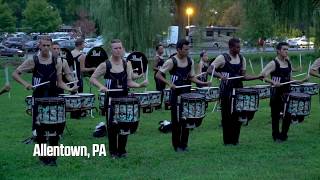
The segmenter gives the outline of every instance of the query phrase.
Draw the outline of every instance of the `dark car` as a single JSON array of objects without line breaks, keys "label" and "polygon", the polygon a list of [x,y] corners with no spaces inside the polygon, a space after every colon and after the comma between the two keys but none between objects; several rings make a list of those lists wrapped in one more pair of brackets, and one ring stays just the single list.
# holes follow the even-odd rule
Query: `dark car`
[{"label": "dark car", "polygon": [[24,48],[25,39],[24,39],[20,37],[10,37],[8,38],[2,42],[2,44],[9,48],[14,48],[18,49],[23,50]]},{"label": "dark car", "polygon": [[75,41],[73,40],[58,40],[54,42],[58,42],[58,43],[60,46],[60,48],[65,48],[71,51],[72,50],[75,48]]},{"label": "dark car", "polygon": [[19,49],[14,48],[10,48],[3,45],[0,45],[0,56],[8,56],[12,57],[12,56],[16,55],[20,57],[23,57],[25,54],[25,52]]},{"label": "dark car", "polygon": [[36,40],[32,40],[30,41],[29,41],[24,44],[25,51],[30,52],[36,52],[39,48],[38,47],[38,43],[40,43]]}]

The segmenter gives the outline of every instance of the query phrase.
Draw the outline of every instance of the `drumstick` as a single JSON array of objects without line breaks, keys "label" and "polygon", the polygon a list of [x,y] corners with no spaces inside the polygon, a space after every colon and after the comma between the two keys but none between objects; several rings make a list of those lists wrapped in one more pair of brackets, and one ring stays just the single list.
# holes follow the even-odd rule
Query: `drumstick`
[{"label": "drumstick", "polygon": [[[5,75],[6,81],[6,85],[10,85],[9,80],[8,72],[8,68],[6,65],[5,70]],[[8,97],[10,100],[11,98],[11,94],[9,90]]]},{"label": "drumstick", "polygon": [[50,81],[45,81],[47,82],[42,83],[32,86],[34,88],[44,85],[50,83]]},{"label": "drumstick", "polygon": [[213,69],[212,70],[210,82],[212,82],[214,73],[215,71],[215,66],[213,64]]},{"label": "drumstick", "polygon": [[253,74],[254,72],[255,74],[252,63],[250,57],[249,59],[249,63]]},{"label": "drumstick", "polygon": [[[289,84],[296,82],[296,80],[292,80],[294,81],[283,82],[285,83],[280,83],[280,85],[284,85]],[[274,86],[273,86],[271,87],[276,87]]]},{"label": "drumstick", "polygon": [[[235,76],[237,77],[232,77],[226,79],[228,80],[237,79],[245,77],[243,76]],[[221,79],[220,78],[220,80],[221,80]]]},{"label": "drumstick", "polygon": [[[147,65],[145,77],[145,80],[148,81],[148,65]],[[147,91],[147,88],[145,86],[145,91]],[[142,61],[141,60],[141,62],[142,62]]]},{"label": "drumstick", "polygon": [[202,75],[206,73],[207,72],[203,72],[195,76],[196,77],[202,76]]},{"label": "drumstick", "polygon": [[308,79],[310,77],[311,63],[311,62],[310,60],[309,65],[307,75]]},{"label": "drumstick", "polygon": [[187,87],[191,87],[193,85],[183,85],[181,86],[176,86],[176,88],[182,88]]},{"label": "drumstick", "polygon": [[[123,91],[123,89],[107,89],[107,92],[118,92]],[[102,92],[100,90],[97,91]]]},{"label": "drumstick", "polygon": [[262,71],[264,67],[263,60],[262,56],[260,57],[261,65],[261,71]]},{"label": "drumstick", "polygon": [[302,69],[302,57],[300,52],[299,61],[300,65],[300,69]]},{"label": "drumstick", "polygon": [[297,77],[302,76],[308,73],[302,73],[297,75],[291,76],[293,77]]},{"label": "drumstick", "polygon": [[74,84],[72,83],[77,83],[79,81],[78,80],[71,82],[65,84],[67,85]]}]

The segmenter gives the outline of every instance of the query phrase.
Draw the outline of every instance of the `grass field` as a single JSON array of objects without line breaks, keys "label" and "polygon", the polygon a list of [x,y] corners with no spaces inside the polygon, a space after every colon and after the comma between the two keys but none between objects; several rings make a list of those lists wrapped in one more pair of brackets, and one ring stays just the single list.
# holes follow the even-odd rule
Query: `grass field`
[{"label": "grass field", "polygon": [[[19,84],[12,82],[11,100],[6,93],[0,97],[0,143],[0,179],[320,179],[320,130],[319,95],[313,96],[311,113],[302,124],[291,126],[288,134],[289,138],[287,142],[281,144],[273,142],[271,136],[270,109],[268,105],[269,100],[261,100],[259,110],[247,127],[242,127],[240,138],[240,145],[235,147],[224,146],[222,142],[222,130],[219,126],[220,122],[220,112],[211,112],[213,104],[209,105],[205,118],[201,126],[190,133],[189,142],[189,152],[183,153],[174,152],[171,145],[171,134],[163,134],[158,131],[158,122],[165,119],[170,120],[170,112],[163,109],[149,114],[142,114],[138,130],[136,134],[129,136],[127,147],[128,158],[112,160],[108,157],[58,157],[58,167],[46,167],[40,164],[37,158],[32,156],[34,144],[27,145],[20,142],[31,135],[31,117],[25,113],[25,97],[32,93],[27,91]],[[92,144],[107,144],[107,138],[93,138],[92,133],[97,123],[105,119],[95,111],[94,118],[86,118],[79,120],[67,119],[67,126],[71,134],[65,130],[64,137],[60,142],[65,145],[86,145],[90,151]],[[149,79],[150,83],[149,90],[154,90],[153,73],[149,73]],[[4,84],[3,69],[0,69],[0,84]],[[260,71],[260,62],[255,62],[255,73]],[[261,84],[261,81],[253,81],[245,84]],[[309,61],[303,65],[306,72]],[[97,89],[93,87],[93,92],[97,95]],[[298,61],[294,61],[294,65],[298,67]],[[25,78],[30,79],[31,75],[26,75]],[[314,82],[320,82],[316,79],[310,80]],[[86,85],[89,79],[85,79]],[[213,86],[217,86],[216,80]],[[88,85],[86,89],[88,93]]]}]

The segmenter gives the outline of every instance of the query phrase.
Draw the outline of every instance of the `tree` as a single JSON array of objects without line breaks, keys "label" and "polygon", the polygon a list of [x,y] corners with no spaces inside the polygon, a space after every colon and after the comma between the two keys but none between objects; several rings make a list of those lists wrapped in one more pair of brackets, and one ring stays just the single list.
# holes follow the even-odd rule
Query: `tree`
[{"label": "tree", "polygon": [[23,25],[32,28],[32,31],[37,32],[49,32],[56,31],[61,23],[62,21],[58,11],[51,6],[46,0],[29,0],[26,8],[23,12],[23,15],[25,19],[23,19]]},{"label": "tree", "polygon": [[109,41],[114,38],[118,38],[122,40],[123,44],[130,50],[135,49],[135,50],[144,51],[151,47],[155,45],[154,39],[155,39],[157,35],[167,30],[170,21],[169,6],[168,1],[158,0],[112,0],[106,1],[102,0],[96,1],[91,1],[90,6],[91,12],[94,18],[97,22],[102,33],[105,39]]},{"label": "tree", "polygon": [[241,5],[239,1],[235,1],[232,5],[225,10],[221,19],[219,22],[219,25],[226,26],[233,26],[237,27],[240,26],[241,22],[241,18],[243,17],[243,13],[241,7]]},{"label": "tree", "polygon": [[7,3],[9,7],[13,13],[14,17],[16,18],[16,22],[15,23],[17,28],[20,28],[22,24],[21,23],[23,17],[22,16],[22,12],[24,7],[26,7],[27,0],[4,0],[3,2]]},{"label": "tree", "polygon": [[3,0],[0,0],[0,32],[14,32],[15,30],[15,19],[11,13],[11,11],[7,3],[3,2]]},{"label": "tree", "polygon": [[79,9],[78,14],[77,12],[79,19],[74,23],[74,27],[80,27],[82,35],[86,37],[86,36],[94,34],[96,30],[95,27],[95,23],[93,21],[89,20],[89,16],[87,12],[83,9]]},{"label": "tree", "polygon": [[275,25],[273,13],[271,12],[274,12],[271,0],[257,0],[253,1],[249,0],[242,0],[241,3],[244,10],[245,14],[243,17],[243,22],[241,26],[241,31],[240,33],[243,38],[254,44],[256,43],[259,38],[270,37],[273,35],[274,25]]}]

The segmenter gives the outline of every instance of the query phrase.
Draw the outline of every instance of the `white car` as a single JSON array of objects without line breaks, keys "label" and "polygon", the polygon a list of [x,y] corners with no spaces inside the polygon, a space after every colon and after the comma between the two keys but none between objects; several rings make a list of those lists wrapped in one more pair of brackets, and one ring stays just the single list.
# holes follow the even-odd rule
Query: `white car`
[{"label": "white car", "polygon": [[310,41],[308,43],[308,40],[303,38],[301,39],[300,39],[297,41],[296,42],[298,47],[303,48],[308,48],[306,47],[313,48],[314,47],[314,43]]}]

